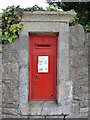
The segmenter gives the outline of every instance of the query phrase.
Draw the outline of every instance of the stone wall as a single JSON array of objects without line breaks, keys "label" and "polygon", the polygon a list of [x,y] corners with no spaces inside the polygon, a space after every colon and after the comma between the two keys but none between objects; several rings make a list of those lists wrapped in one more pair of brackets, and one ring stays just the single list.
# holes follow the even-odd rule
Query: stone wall
[{"label": "stone wall", "polygon": [[[88,42],[90,34],[86,34],[83,29],[82,25],[77,25],[68,27],[67,23],[62,24],[64,23],[60,24],[61,29],[60,32],[60,39],[64,40],[62,41],[61,41],[63,48],[66,41],[66,34],[69,35],[69,45],[67,48],[69,47],[69,56],[67,56],[69,61],[70,75],[66,82],[66,78],[63,76],[59,84],[60,86],[60,91],[62,91],[61,96],[60,103],[62,104],[50,102],[29,102],[29,75],[28,77],[29,71],[29,40],[29,36],[25,27],[24,31],[22,31],[21,36],[17,40],[10,44],[9,43],[5,45],[0,45],[1,47],[0,49],[3,49],[3,56],[1,52],[0,55],[0,66],[1,64],[0,70],[2,70],[2,72],[0,72],[0,77],[3,76],[0,79],[0,89],[2,92],[0,100],[0,113],[2,107],[2,117],[5,118],[30,118],[34,116],[39,117],[46,118],[46,116],[52,116],[54,115],[62,118],[62,113],[64,114],[68,114],[69,112],[69,118],[77,118],[84,117],[84,118],[88,117]],[[54,28],[55,20],[53,24],[52,23],[52,28]],[[34,27],[31,29],[27,26],[29,30],[34,30]],[[56,27],[58,33],[59,28],[57,29],[58,24]],[[50,30],[49,26],[47,30]],[[37,30],[39,29],[37,25]],[[64,101],[66,103],[63,103],[63,99]],[[64,73],[61,74],[65,75]],[[26,23],[25,21],[24,24]],[[62,68],[64,67],[63,65]]]},{"label": "stone wall", "polygon": [[70,67],[71,65],[70,74],[70,79],[72,79],[73,83],[73,113],[75,117],[80,117],[78,116],[84,117],[88,116],[88,39],[89,41],[88,36],[88,34],[85,34],[85,33],[82,26],[80,25],[74,25],[76,26],[71,26],[70,29]]},{"label": "stone wall", "polygon": [[89,113],[89,119],[90,117],[90,34],[89,32],[87,36],[88,38],[88,89],[89,87],[88,92],[89,93],[88,97],[89,103],[88,101],[89,111],[88,115]]},{"label": "stone wall", "polygon": [[[1,36],[0,38],[0,120],[2,117],[2,49],[1,40]],[[0,15],[0,32],[1,30],[1,13]]]}]

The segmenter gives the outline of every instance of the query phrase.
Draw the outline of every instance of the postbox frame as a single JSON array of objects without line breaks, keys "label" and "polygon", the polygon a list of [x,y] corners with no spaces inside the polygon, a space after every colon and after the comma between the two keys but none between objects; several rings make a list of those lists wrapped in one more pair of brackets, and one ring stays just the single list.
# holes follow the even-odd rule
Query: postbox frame
[{"label": "postbox frame", "polygon": [[[30,101],[56,101],[56,90],[57,74],[57,36],[52,36],[48,35],[50,36],[46,35],[47,36],[43,35],[45,36],[40,35],[42,36],[38,35],[37,36],[35,35],[36,36],[32,35],[30,37],[30,87],[29,85],[30,89],[30,93],[29,91],[30,95]],[[32,90],[34,86],[33,84],[33,80],[32,82],[33,78],[32,77],[34,73],[32,73],[33,69],[32,71],[33,67],[32,66],[33,61],[32,58],[33,54],[37,55],[38,58],[38,54],[45,56],[47,55],[45,54],[49,55],[48,56],[49,62],[48,60],[49,64],[48,69],[50,70],[50,57],[53,55],[55,59],[54,61],[53,59],[54,64],[51,66],[54,66],[54,70],[53,68],[54,73],[52,74],[53,78],[52,77],[53,81],[52,80],[53,84],[51,85],[54,85],[49,87],[53,87],[53,97],[47,97],[39,98],[34,96],[34,99],[32,96]],[[48,71],[48,73],[39,73],[37,72],[38,75],[42,74],[46,75],[44,74],[49,74],[50,71]],[[50,51],[50,50],[52,51],[53,49],[53,53],[51,52],[52,53],[47,53],[47,51],[47,50]],[[40,40],[37,42],[36,40],[36,44],[34,38]],[[37,46],[37,45],[40,45],[38,49]],[[49,94],[44,91],[45,93],[43,94]],[[42,40],[43,38],[44,42],[42,42],[41,38]],[[46,54],[45,53],[41,53],[43,52],[41,51],[46,52]],[[34,53],[33,52],[33,48],[34,50],[35,53]],[[37,51],[35,52],[35,48]],[[41,93],[43,92],[41,91],[40,91]],[[47,42],[44,41],[46,40]],[[49,80],[50,82],[50,77]],[[43,83],[42,86],[43,88]]]}]

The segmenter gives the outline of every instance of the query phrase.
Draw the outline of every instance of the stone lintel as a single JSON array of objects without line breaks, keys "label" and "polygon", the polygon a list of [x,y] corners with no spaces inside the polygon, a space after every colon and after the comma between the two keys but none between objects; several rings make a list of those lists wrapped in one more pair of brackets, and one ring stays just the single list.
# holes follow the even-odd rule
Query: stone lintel
[{"label": "stone lintel", "polygon": [[72,18],[77,14],[74,12],[64,12],[56,11],[58,12],[53,11],[55,12],[45,11],[37,11],[33,12],[23,12],[22,21],[23,22],[37,22],[35,21],[40,22],[47,22],[45,21],[52,22],[62,22],[67,23],[71,22]]}]

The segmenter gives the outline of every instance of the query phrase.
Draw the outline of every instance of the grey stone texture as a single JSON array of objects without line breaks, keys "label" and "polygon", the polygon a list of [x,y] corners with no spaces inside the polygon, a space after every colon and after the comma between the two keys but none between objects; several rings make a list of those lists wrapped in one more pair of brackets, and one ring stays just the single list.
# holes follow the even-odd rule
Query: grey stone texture
[{"label": "grey stone texture", "polygon": [[19,101],[19,82],[18,78],[19,74],[19,69],[18,65],[19,59],[18,44],[18,38],[17,40],[10,44],[9,43],[5,45],[3,45],[3,49],[4,53],[3,51],[2,61],[3,65],[2,74],[3,77],[2,82],[2,110],[3,114],[2,117],[6,115],[6,119],[7,118],[8,118],[7,116],[14,115],[12,116],[16,116],[18,115]]},{"label": "grey stone texture", "polygon": [[[0,52],[0,120],[2,119],[2,52]],[[1,36],[0,38],[0,51],[2,51]],[[0,32],[1,30],[1,13],[0,15]]]},{"label": "grey stone texture", "polygon": [[[39,117],[43,118],[55,116],[62,118],[62,113],[65,114],[69,114],[68,118],[83,118],[88,117],[88,113],[89,109],[88,102],[89,98],[88,97],[88,64],[90,65],[89,61],[88,52],[88,43],[90,36],[90,34],[85,34],[85,33],[82,26],[80,25],[70,26],[69,28],[69,23],[71,20],[71,18],[76,14],[72,13],[48,12],[29,12],[31,13],[25,12],[27,13],[23,13],[22,20],[23,25],[24,25],[19,38],[17,40],[10,44],[0,46],[1,50],[3,46],[3,53],[0,53],[0,60],[3,62],[0,62],[1,67],[0,68],[0,114],[1,114],[3,118],[26,118],[31,119],[31,117],[35,118]],[[34,34],[43,35],[47,34],[51,35],[58,34],[57,41],[58,42],[57,47],[57,101],[30,101],[29,98],[29,74],[30,68],[29,70],[30,61],[29,63],[30,55],[29,57],[30,51],[29,43],[30,39],[29,35],[30,35]]]},{"label": "grey stone texture", "polygon": [[87,36],[89,35],[85,33],[82,26],[80,25],[74,25],[76,26],[71,26],[70,29],[70,67],[71,65],[70,70],[70,78],[73,82],[73,114],[74,112],[73,116],[74,118],[77,114],[77,117],[88,117],[88,105],[89,107],[88,102],[88,47],[87,45],[89,40]]},{"label": "grey stone texture", "polygon": [[89,114],[88,112],[89,116],[90,119],[90,33],[87,34],[88,41],[88,45],[87,43],[88,47],[88,93],[89,93],[88,97],[89,99],[88,98],[89,102],[88,100],[89,109],[88,107]]}]

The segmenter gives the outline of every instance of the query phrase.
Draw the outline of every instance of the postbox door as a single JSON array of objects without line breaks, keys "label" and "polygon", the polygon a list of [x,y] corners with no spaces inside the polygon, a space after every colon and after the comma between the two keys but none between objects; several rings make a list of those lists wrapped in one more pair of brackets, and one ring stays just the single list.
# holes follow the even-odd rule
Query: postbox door
[{"label": "postbox door", "polygon": [[[41,36],[31,36],[30,39],[30,44],[31,42],[30,47],[31,47],[30,56],[30,64],[31,62],[30,67],[31,68],[30,75],[30,100],[56,100],[56,46],[55,48],[56,42],[56,37],[52,37],[48,36],[47,37]],[[51,41],[49,44],[49,40]]]}]

